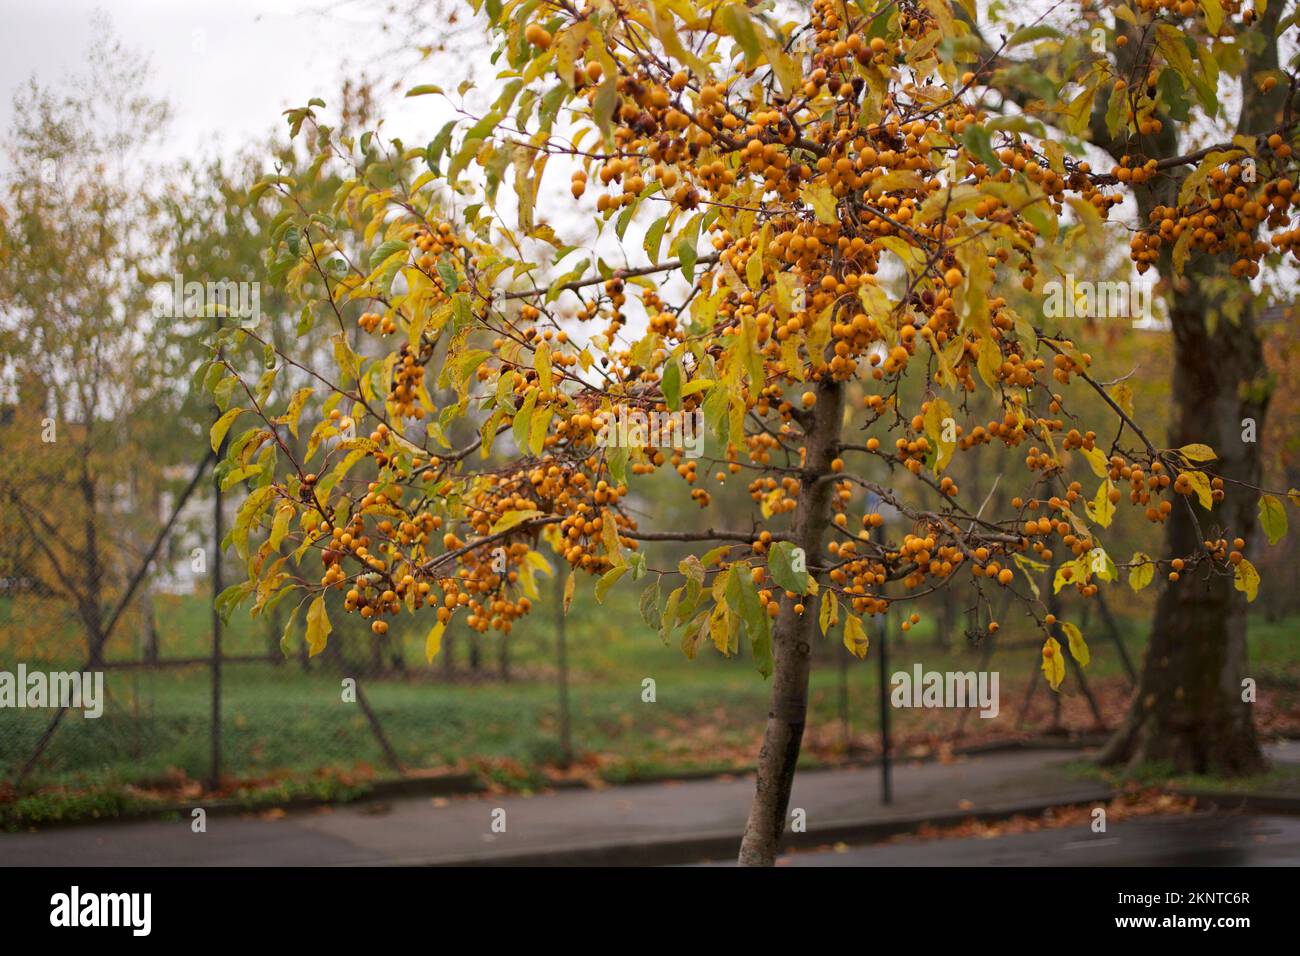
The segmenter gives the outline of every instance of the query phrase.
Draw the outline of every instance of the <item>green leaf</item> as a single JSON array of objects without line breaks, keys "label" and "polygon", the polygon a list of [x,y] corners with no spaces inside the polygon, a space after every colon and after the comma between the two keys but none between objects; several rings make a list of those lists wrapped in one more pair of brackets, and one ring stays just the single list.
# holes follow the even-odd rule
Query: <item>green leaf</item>
[{"label": "green leaf", "polygon": [[667,363],[662,376],[661,387],[668,410],[677,411],[681,405],[681,393],[683,372],[679,361],[674,358]]},{"label": "green leaf", "polygon": [[593,103],[593,118],[607,139],[611,137],[612,123],[612,118],[618,102],[617,75],[608,75],[599,87]]},{"label": "green leaf", "polygon": [[669,217],[665,216],[656,220],[648,229],[644,239],[643,246],[653,264],[658,265],[660,246]]},{"label": "green leaf", "polygon": [[1274,496],[1265,494],[1261,496],[1259,503],[1259,515],[1262,529],[1268,537],[1270,545],[1276,545],[1287,532],[1288,528],[1288,519],[1284,504]]},{"label": "green leaf", "polygon": [[772,544],[768,557],[768,567],[773,579],[780,587],[797,594],[805,594],[809,588],[811,577],[806,570],[806,555],[789,541],[779,541]]},{"label": "green leaf", "polygon": [[658,629],[660,625],[659,603],[660,603],[662,575],[657,575],[653,583],[644,590],[639,601],[639,608],[642,619],[649,628]]},{"label": "green leaf", "polygon": [[523,402],[515,414],[512,423],[512,433],[517,447],[521,453],[528,449],[531,423],[537,395],[536,390],[530,390],[525,397]]},{"label": "green leaf", "polygon": [[681,599],[684,593],[684,588],[679,587],[671,591],[665,606],[659,626],[660,636],[666,646],[669,642],[670,636],[677,626],[677,617]]},{"label": "green leaf", "polygon": [[996,172],[1002,165],[993,148],[989,131],[983,125],[973,124],[968,127],[963,135],[963,141],[969,153],[992,170]]},{"label": "green leaf", "polygon": [[749,568],[745,564],[734,567],[727,584],[726,595],[728,604],[737,611],[743,622],[750,641],[756,665],[765,678],[772,674],[772,663],[770,628],[770,619],[760,599]]},{"label": "green leaf", "polygon": [[1010,49],[1022,44],[1033,42],[1040,39],[1051,38],[1062,38],[1061,32],[1055,28],[1045,24],[1023,27],[1017,31],[1005,42],[1005,49]]},{"label": "green leaf", "polygon": [[406,242],[401,240],[391,240],[381,244],[370,254],[369,265],[372,271],[377,270],[388,259],[398,253],[408,252],[409,248]]},{"label": "green leaf", "polygon": [[603,575],[598,581],[595,588],[595,596],[598,602],[603,604],[605,597],[610,589],[629,569],[628,565],[624,564],[614,567]]},{"label": "green leaf", "polygon": [[626,467],[629,459],[630,449],[626,444],[621,443],[613,447],[607,449],[606,464],[612,477],[618,482],[623,482],[626,478]]}]

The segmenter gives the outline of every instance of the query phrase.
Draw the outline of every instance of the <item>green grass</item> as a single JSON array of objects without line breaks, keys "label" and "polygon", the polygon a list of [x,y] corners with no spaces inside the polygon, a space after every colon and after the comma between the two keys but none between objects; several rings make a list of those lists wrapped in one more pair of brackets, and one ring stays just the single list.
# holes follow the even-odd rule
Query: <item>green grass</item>
[{"label": "green grass", "polygon": [[[632,780],[671,773],[744,768],[752,762],[768,707],[769,684],[757,672],[747,650],[726,659],[707,646],[693,662],[644,626],[636,609],[636,588],[615,588],[604,607],[580,594],[567,620],[573,741],[580,765],[608,780]],[[399,679],[362,679],[362,687],[400,759],[410,768],[472,769],[511,787],[537,787],[560,758],[553,617],[548,607],[520,624],[510,639],[512,682],[495,680],[500,639],[483,639],[480,678],[444,682],[440,660],[428,668],[423,658],[423,635],[413,627],[400,635],[407,674]],[[233,780],[269,785],[339,774],[382,775],[390,771],[360,707],[342,700],[341,675],[318,658],[307,671],[295,659],[279,664],[227,664],[222,677],[222,755],[224,772]],[[109,705],[98,721],[71,714],[31,779],[33,785],[95,791],[133,785],[175,788],[206,776],[209,769],[211,681],[205,666],[155,671],[108,671]],[[838,646],[820,638],[812,681],[807,761],[821,761],[840,746]],[[906,635],[892,626],[889,669],[966,670],[977,668],[981,655],[958,638],[950,651],[933,647],[932,617]],[[163,657],[200,656],[208,652],[210,612],[203,597],[158,599]],[[866,661],[849,660],[844,675],[854,742],[865,745],[878,730],[877,633],[872,631],[873,647]],[[1011,728],[1023,690],[1039,665],[1036,647],[999,649],[990,666],[1001,674],[1002,713],[996,721],[967,720],[967,732]],[[0,710],[0,773],[7,778],[31,750],[49,718],[48,711]],[[1251,627],[1251,655],[1265,673],[1297,673],[1292,621]],[[273,644],[264,626],[237,611],[222,642],[227,654],[265,653]],[[76,624],[53,622],[39,644],[49,669],[78,666]],[[898,736],[952,733],[959,717],[951,711],[892,711]],[[1089,681],[1102,684],[1123,674],[1118,655],[1094,623]],[[0,599],[0,670],[4,667],[28,610]],[[352,659],[368,660],[368,637],[336,619],[336,635]],[[130,638],[139,624],[127,620],[108,657],[129,658],[139,653]],[[1124,642],[1139,664],[1145,622],[1126,622]],[[1007,646],[1032,637],[1008,621],[999,638]],[[466,635],[463,630],[455,638],[458,667],[464,672]],[[654,704],[640,700],[645,677],[657,684]],[[1077,691],[1067,676],[1065,699],[1078,706]]]},{"label": "green grass", "polygon": [[1096,780],[1117,788],[1127,785],[1142,787],[1157,786],[1181,790],[1228,794],[1239,793],[1300,793],[1300,766],[1293,764],[1277,764],[1262,773],[1249,776],[1228,778],[1206,774],[1179,774],[1170,763],[1152,762],[1137,767],[1104,768],[1088,761],[1078,760],[1065,765],[1067,772],[1080,779]]}]

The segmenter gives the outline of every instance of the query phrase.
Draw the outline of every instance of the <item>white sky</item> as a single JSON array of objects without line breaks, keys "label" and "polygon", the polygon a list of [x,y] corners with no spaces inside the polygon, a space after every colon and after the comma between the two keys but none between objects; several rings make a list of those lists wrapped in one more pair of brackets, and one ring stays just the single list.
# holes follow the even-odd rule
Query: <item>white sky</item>
[{"label": "white sky", "polygon": [[[79,71],[92,37],[92,14],[104,11],[125,45],[150,58],[154,93],[170,101],[175,113],[163,160],[234,154],[244,144],[285,128],[281,111],[319,95],[334,108],[342,77],[355,76],[379,54],[395,41],[382,35],[376,22],[382,2],[338,4],[337,0],[0,0],[0,135],[9,134],[14,90],[34,74],[45,85]],[[413,117],[417,100],[380,111],[399,134],[403,117]],[[434,69],[426,64],[408,72],[409,84],[447,81],[430,76]],[[414,129],[425,130],[430,124],[421,121]]]}]

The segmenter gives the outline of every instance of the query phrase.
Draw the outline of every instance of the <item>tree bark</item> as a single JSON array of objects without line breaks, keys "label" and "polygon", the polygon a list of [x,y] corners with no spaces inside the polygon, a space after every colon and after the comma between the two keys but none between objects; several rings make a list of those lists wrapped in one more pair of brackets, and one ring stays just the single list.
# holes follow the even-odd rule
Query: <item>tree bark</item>
[{"label": "tree bark", "polygon": [[[1139,686],[1125,721],[1098,759],[1106,765],[1166,762],[1175,772],[1235,774],[1257,773],[1264,765],[1248,703],[1243,702],[1241,683],[1246,674],[1246,601],[1230,574],[1206,570],[1165,585],[1158,599]],[[1176,498],[1165,528],[1165,551],[1171,559],[1202,551],[1204,539],[1222,534],[1251,541],[1255,527],[1261,466],[1258,442],[1243,440],[1244,421],[1252,418],[1256,432],[1261,432],[1268,399],[1262,350],[1249,303],[1236,326],[1221,314],[1211,331],[1209,316],[1215,316],[1217,303],[1192,290],[1175,297],[1172,317],[1175,358],[1170,448],[1194,442],[1209,444],[1219,456],[1214,468],[1225,478],[1225,498],[1210,514],[1191,498]]]},{"label": "tree bark", "polygon": [[[769,713],[758,761],[755,793],[738,858],[741,866],[770,866],[774,863],[784,829],[796,765],[806,722],[812,644],[817,613],[815,601],[809,601],[802,616],[794,613],[793,602],[783,600],[773,631],[774,670]],[[832,483],[828,477],[838,449],[844,401],[842,384],[823,381],[816,389],[817,401],[809,417],[804,475],[794,523],[794,538],[810,565],[820,557],[829,517]]]},{"label": "tree bark", "polygon": [[[1177,501],[1165,527],[1166,555],[1172,559],[1197,552],[1217,532],[1251,541],[1255,527],[1262,457],[1255,437],[1262,433],[1269,394],[1266,368],[1254,316],[1254,295],[1246,279],[1231,276],[1223,259],[1194,254],[1185,265],[1185,276],[1177,275],[1167,243],[1157,263],[1163,282],[1172,290],[1170,318],[1174,335],[1173,414],[1170,429],[1171,448],[1191,442],[1210,444],[1219,457],[1214,467],[1225,479],[1225,498],[1210,515],[1189,499]],[[1249,705],[1241,700],[1241,681],[1246,675],[1246,602],[1228,574],[1190,574],[1174,585],[1166,583],[1159,597],[1138,689],[1126,719],[1098,759],[1106,765],[1166,762],[1176,772],[1251,774],[1264,767]],[[1258,136],[1281,120],[1289,93],[1285,83],[1267,91],[1248,79],[1243,85],[1237,132]],[[1246,51],[1243,78],[1279,68],[1277,29],[1283,4],[1265,11],[1255,31],[1264,40]],[[1141,221],[1148,221],[1154,205],[1175,206],[1186,169],[1135,192]],[[1180,155],[1176,125],[1167,121],[1148,154],[1160,158]],[[1121,66],[1130,65],[1140,44],[1130,43],[1119,56]],[[1248,442],[1243,433],[1246,419],[1253,419],[1255,434]],[[1094,130],[1104,130],[1104,122],[1094,113]],[[1123,144],[1109,143],[1112,156],[1123,150]]]}]

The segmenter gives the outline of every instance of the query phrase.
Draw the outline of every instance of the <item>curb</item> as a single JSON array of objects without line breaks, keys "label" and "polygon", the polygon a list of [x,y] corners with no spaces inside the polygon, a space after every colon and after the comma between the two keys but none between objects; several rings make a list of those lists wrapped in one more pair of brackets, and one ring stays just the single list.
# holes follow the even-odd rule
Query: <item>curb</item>
[{"label": "curb", "polygon": [[1300,815],[1300,795],[1264,791],[1240,793],[1177,788],[1171,791],[1181,796],[1195,798],[1200,806],[1206,806],[1217,810],[1266,814]]},{"label": "curb", "polygon": [[[533,866],[660,866],[715,862],[735,858],[741,836],[733,829],[725,831],[706,831],[686,837],[673,837],[590,845],[574,845],[495,855],[440,859],[392,861],[387,865],[456,867]],[[1109,789],[1095,788],[1062,795],[1049,801],[1037,800],[993,805],[980,809],[922,813],[903,817],[841,820],[801,833],[785,833],[781,850],[807,849],[838,842],[873,842],[895,835],[913,832],[923,825],[949,826],[968,821],[994,822],[1020,815],[1041,813],[1052,808],[1111,800],[1113,794]]]}]

